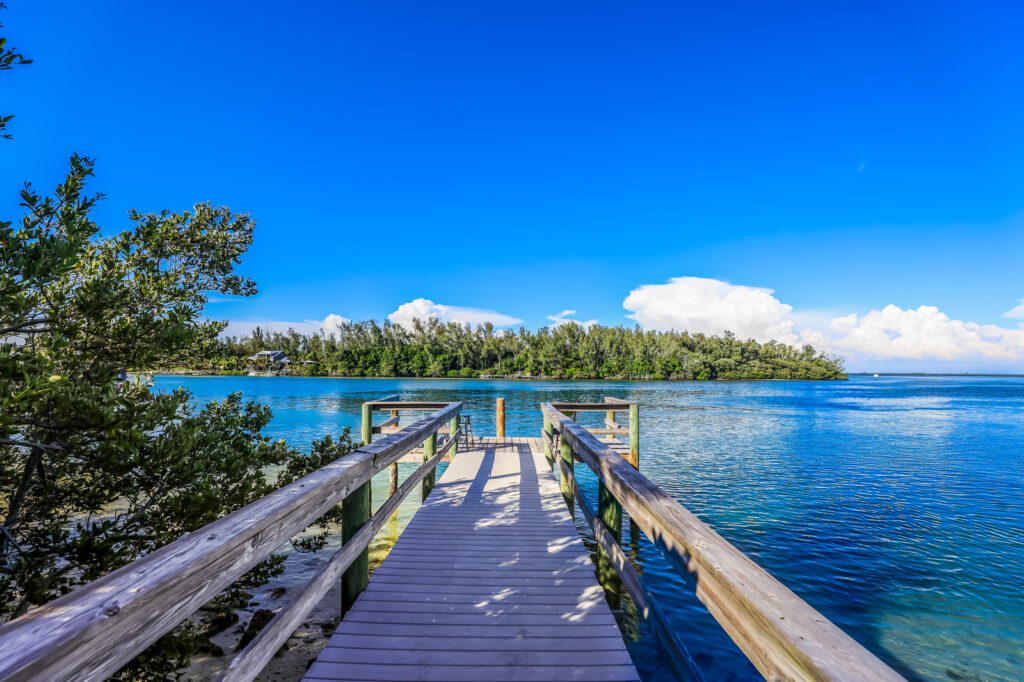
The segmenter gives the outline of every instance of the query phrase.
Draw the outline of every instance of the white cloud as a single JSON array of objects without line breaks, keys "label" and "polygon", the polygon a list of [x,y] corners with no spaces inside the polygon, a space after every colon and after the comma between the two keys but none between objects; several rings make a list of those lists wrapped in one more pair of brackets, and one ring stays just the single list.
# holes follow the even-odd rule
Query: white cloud
[{"label": "white cloud", "polygon": [[1005,313],[1003,313],[1002,317],[1013,319],[1017,319],[1024,320],[1024,299],[1020,299],[1020,304]]},{"label": "white cloud", "polygon": [[419,298],[403,304],[387,317],[391,322],[411,328],[413,319],[424,321],[430,318],[434,318],[442,322],[454,322],[461,325],[467,324],[475,326],[486,322],[490,322],[497,327],[504,327],[519,324],[523,320],[507,315],[489,310],[439,304],[424,298]]},{"label": "white cloud", "polygon": [[579,325],[588,330],[593,325],[597,324],[598,320],[594,319],[583,321],[568,319],[568,316],[575,315],[577,311],[568,309],[556,314],[546,316],[548,320],[553,322],[553,328],[571,322]]},{"label": "white cloud", "polygon": [[341,325],[349,320],[337,314],[330,314],[322,321],[315,320],[293,321],[285,321],[264,319],[254,320],[233,320],[229,322],[227,327],[220,336],[240,336],[251,335],[254,329],[258,327],[265,331],[276,331],[284,333],[291,329],[303,334],[307,335],[322,331],[328,335],[335,334]]},{"label": "white cloud", "polygon": [[330,314],[320,323],[320,327],[326,336],[337,335],[341,326],[351,321],[349,319],[337,314]]},{"label": "white cloud", "polygon": [[[742,339],[751,338],[763,342],[771,339],[797,346],[808,342],[820,350],[837,353],[854,362],[866,360],[928,360],[965,362],[988,361],[1002,364],[1019,362],[1024,356],[1024,331],[952,319],[936,307],[927,305],[905,310],[892,304],[868,313],[826,317],[814,312],[794,312],[791,306],[778,300],[770,289],[730,284],[719,280],[680,276],[660,285],[644,285],[630,292],[623,304],[633,318],[646,328],[684,330],[694,333],[719,334],[729,329]],[[1022,305],[1010,310],[1004,317],[1024,319],[1023,300]],[[802,326],[797,332],[797,321],[813,326]]]},{"label": "white cloud", "polygon": [[953,319],[933,306],[922,305],[916,309],[905,310],[895,305],[889,305],[881,310],[873,310],[862,316],[852,314],[834,319],[829,326],[838,335],[828,341],[833,349],[866,355],[878,359],[918,359],[963,360],[982,359],[1004,361],[1014,361],[1024,356],[1024,331],[1006,329],[993,325],[985,325]]},{"label": "white cloud", "polygon": [[718,334],[731,330],[739,338],[751,338],[762,342],[774,339],[781,342],[796,344],[799,339],[793,331],[792,307],[777,300],[770,289],[730,284],[719,280],[694,277],[677,277],[664,284],[642,286],[630,292],[622,305],[633,313],[628,316],[644,327],[662,330],[674,329],[693,333]]}]

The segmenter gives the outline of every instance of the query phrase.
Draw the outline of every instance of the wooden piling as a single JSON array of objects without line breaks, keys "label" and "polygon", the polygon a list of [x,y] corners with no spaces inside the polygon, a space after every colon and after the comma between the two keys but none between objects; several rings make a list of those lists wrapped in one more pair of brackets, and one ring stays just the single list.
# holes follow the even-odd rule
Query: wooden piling
[{"label": "wooden piling", "polygon": [[505,437],[505,398],[496,398],[496,437],[501,438]]},{"label": "wooden piling", "polygon": [[[458,423],[458,417],[456,416],[449,421],[449,438],[455,438],[459,426]],[[458,443],[457,440],[452,446],[449,452],[449,462],[453,461],[458,451]]]},{"label": "wooden piling", "polygon": [[[389,497],[393,496],[396,492],[398,488],[398,463],[396,462],[390,465],[389,470]],[[390,413],[392,419],[399,418],[399,410],[391,410]]]},{"label": "wooden piling", "polygon": [[548,437],[543,439],[544,454],[550,466],[554,467],[555,461],[554,455],[552,451],[551,443],[553,443],[554,435],[554,430],[550,419],[546,413],[543,416],[543,432]]},{"label": "wooden piling", "polygon": [[[424,442],[423,447],[424,453],[423,460],[427,461],[433,457],[436,453],[437,447],[437,433],[433,432]],[[435,484],[436,476],[436,470],[431,470],[424,478],[421,484],[421,489],[422,499],[425,500]]]},{"label": "wooden piling", "polygon": [[634,403],[629,406],[629,443],[630,461],[634,468],[639,469],[639,405]]},{"label": "wooden piling", "polygon": [[[597,557],[597,574],[598,580],[604,590],[609,606],[614,610],[621,609],[622,582],[608,554],[599,543]],[[622,537],[622,506],[603,482],[599,482],[598,497],[598,516],[613,536],[616,543],[621,543]]]},{"label": "wooden piling", "polygon": [[[575,510],[574,495],[572,487],[566,477],[560,475],[560,489],[567,504],[573,518],[575,518]],[[560,440],[560,456],[570,472],[574,472],[574,453],[566,438],[562,437]]]},{"label": "wooden piling", "polygon": [[361,432],[362,444],[367,445],[371,443],[372,439],[372,405],[364,402],[362,405],[362,411]]},{"label": "wooden piling", "polygon": [[[342,502],[342,543],[343,547],[370,519],[370,481],[353,490]],[[352,607],[360,593],[366,588],[369,579],[368,566],[368,549],[364,549],[342,575],[341,588],[341,612],[342,616]]]}]

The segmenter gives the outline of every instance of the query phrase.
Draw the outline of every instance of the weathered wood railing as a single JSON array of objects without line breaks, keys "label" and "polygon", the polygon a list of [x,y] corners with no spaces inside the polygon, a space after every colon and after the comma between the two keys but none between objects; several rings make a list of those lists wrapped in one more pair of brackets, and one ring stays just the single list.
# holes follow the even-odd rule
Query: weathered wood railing
[{"label": "weathered wood railing", "polygon": [[[679,677],[701,677],[699,672],[620,546],[623,508],[680,572],[688,573],[696,580],[696,595],[763,676],[770,680],[898,680],[903,678],[651,482],[619,454],[574,420],[575,412],[607,410],[607,403],[546,403],[541,406],[544,419],[542,438],[547,456],[560,473],[562,489],[571,510],[578,502],[599,544],[598,576],[612,600],[616,598],[617,578],[625,585],[639,610],[663,643]],[[598,507],[596,514],[584,498],[573,471],[576,459],[586,464],[597,476],[599,482]],[[628,403],[614,402],[617,408]],[[608,573],[612,566],[617,577]]]},{"label": "weathered wood railing", "polygon": [[[0,628],[0,680],[102,680],[113,673],[334,506],[343,503],[343,545],[300,592],[290,599],[249,645],[236,655],[220,680],[252,680],[344,572],[350,598],[358,584],[366,585],[367,564],[358,562],[374,536],[412,490],[434,472],[439,461],[458,440],[455,431],[440,449],[436,448],[437,430],[456,421],[463,403],[404,403],[380,400],[381,409],[433,409],[433,413],[374,443],[367,442],[354,452],[281,489],[63,597],[38,608]],[[425,461],[370,518],[368,487],[373,476],[423,444]]]}]

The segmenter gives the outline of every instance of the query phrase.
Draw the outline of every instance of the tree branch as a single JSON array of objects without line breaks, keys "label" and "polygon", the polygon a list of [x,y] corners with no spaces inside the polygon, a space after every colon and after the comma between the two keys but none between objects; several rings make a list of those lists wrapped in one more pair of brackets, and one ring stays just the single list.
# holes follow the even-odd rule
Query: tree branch
[{"label": "tree branch", "polygon": [[30,327],[41,324],[47,324],[52,322],[52,318],[46,317],[28,320],[5,328],[0,328],[0,336],[8,335],[13,332],[24,333],[40,333],[50,331],[49,328],[35,329],[26,329],[26,327]]}]

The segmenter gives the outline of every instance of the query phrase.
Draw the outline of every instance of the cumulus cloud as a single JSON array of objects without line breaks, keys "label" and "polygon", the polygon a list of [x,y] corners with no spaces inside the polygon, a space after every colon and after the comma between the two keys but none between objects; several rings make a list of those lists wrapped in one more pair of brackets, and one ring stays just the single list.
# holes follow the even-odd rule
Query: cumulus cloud
[{"label": "cumulus cloud", "polygon": [[838,335],[828,340],[832,348],[864,354],[879,359],[933,359],[946,360],[979,359],[1014,361],[1024,356],[1024,331],[1006,329],[993,325],[985,325],[953,319],[934,306],[923,305],[915,309],[904,310],[894,305],[889,305],[881,310],[873,310],[862,316],[852,314],[834,319],[829,326]]},{"label": "cumulus cloud", "polygon": [[[719,280],[681,276],[663,284],[641,286],[630,293],[623,303],[632,318],[646,328],[686,330],[693,333],[720,334],[727,330],[742,338],[752,338],[759,341],[774,340],[796,346],[809,342],[820,350],[837,353],[849,359],[971,361],[1016,362],[1024,358],[1024,329],[1016,330],[953,319],[934,306],[923,305],[915,309],[905,309],[892,305],[860,315],[855,313],[823,320],[820,328],[808,327],[797,328],[796,320],[814,320],[815,314],[795,312],[791,306],[778,300],[770,289],[730,284]],[[1023,300],[1021,305],[1009,311],[1004,317],[1024,319]]]},{"label": "cumulus cloud", "polygon": [[240,336],[251,335],[257,326],[265,331],[275,331],[284,333],[291,329],[306,335],[312,334],[322,331],[327,335],[336,334],[342,324],[349,321],[348,319],[336,314],[329,314],[323,321],[315,320],[289,321],[264,319],[252,320],[233,320],[229,322],[227,327],[220,336]]},{"label": "cumulus cloud", "polygon": [[622,305],[632,313],[628,316],[646,328],[665,330],[673,329],[699,333],[719,335],[729,330],[741,338],[752,338],[761,342],[772,340],[793,344],[800,340],[793,330],[792,307],[775,298],[771,289],[730,284],[719,280],[695,277],[677,277],[664,284],[644,285],[630,292]]},{"label": "cumulus cloud", "polygon": [[1024,299],[1020,299],[1020,304],[1006,312],[1002,316],[1007,318],[1024,320]]},{"label": "cumulus cloud", "polygon": [[490,321],[495,327],[504,327],[519,324],[523,320],[490,310],[439,304],[424,298],[419,298],[403,304],[387,317],[391,322],[411,328],[413,319],[425,320],[433,318],[443,322],[454,322],[461,325],[468,324],[474,326]]},{"label": "cumulus cloud", "polygon": [[320,323],[320,327],[326,336],[336,336],[340,330],[341,326],[351,321],[349,319],[337,314],[330,314]]},{"label": "cumulus cloud", "polygon": [[594,319],[583,321],[569,319],[568,316],[575,315],[577,311],[567,309],[557,314],[545,316],[548,320],[552,321],[553,327],[557,327],[567,323],[574,323],[579,325],[588,330],[593,325],[597,324],[598,320]]}]

